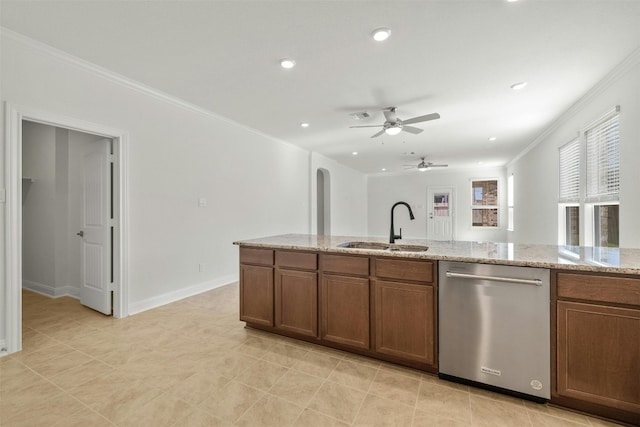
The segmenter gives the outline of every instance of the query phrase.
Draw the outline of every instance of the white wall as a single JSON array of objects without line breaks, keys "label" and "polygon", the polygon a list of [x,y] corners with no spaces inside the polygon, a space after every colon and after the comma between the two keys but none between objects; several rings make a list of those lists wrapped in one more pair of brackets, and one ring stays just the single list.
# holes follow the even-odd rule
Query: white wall
[{"label": "white wall", "polygon": [[311,223],[310,232],[316,235],[317,227],[317,170],[320,168],[329,171],[331,208],[330,214],[331,228],[331,235],[356,236],[365,235],[367,228],[366,224],[367,216],[366,187],[367,189],[366,175],[345,166],[333,160],[314,152],[311,156],[310,168],[311,188],[310,195],[311,215]]},{"label": "white wall", "polygon": [[[402,226],[404,238],[427,238],[427,187],[454,187],[454,240],[506,241],[506,181],[505,168],[479,168],[455,171],[435,170],[402,174],[377,174],[368,177],[368,236],[389,236],[390,228],[390,210],[395,202],[404,201],[411,205],[416,220],[410,221],[405,208],[399,206],[396,210],[395,221],[396,233]],[[498,228],[471,227],[471,180],[480,178],[497,178],[499,197],[499,223],[503,224]]]},{"label": "white wall", "polygon": [[[2,36],[1,90],[3,101],[128,131],[130,136],[130,260],[130,307],[144,308],[149,301],[203,284],[233,281],[237,278],[237,248],[232,241],[267,235],[295,232],[306,233],[309,229],[309,152],[270,138],[211,114],[199,113],[163,100],[96,74],[12,37]],[[208,206],[199,208],[197,200],[202,197],[207,198]],[[205,263],[205,272],[199,272],[199,263]]]},{"label": "white wall", "polygon": [[515,182],[515,229],[511,237],[512,241],[520,243],[534,243],[557,244],[558,240],[558,148],[573,139],[589,124],[617,105],[621,107],[620,116],[621,157],[620,174],[620,247],[640,247],[640,193],[637,188],[640,181],[640,169],[638,162],[640,155],[640,51],[636,51],[632,56],[616,68],[548,129],[530,151],[508,165],[508,175],[513,173]]}]

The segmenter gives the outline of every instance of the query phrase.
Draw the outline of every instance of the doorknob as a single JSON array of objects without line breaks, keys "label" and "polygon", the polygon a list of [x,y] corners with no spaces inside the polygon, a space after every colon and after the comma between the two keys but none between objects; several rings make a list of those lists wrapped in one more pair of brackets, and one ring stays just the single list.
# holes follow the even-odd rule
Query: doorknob
[{"label": "doorknob", "polygon": [[84,232],[82,231],[78,231],[80,232],[76,233],[78,236],[82,237],[84,236]]}]

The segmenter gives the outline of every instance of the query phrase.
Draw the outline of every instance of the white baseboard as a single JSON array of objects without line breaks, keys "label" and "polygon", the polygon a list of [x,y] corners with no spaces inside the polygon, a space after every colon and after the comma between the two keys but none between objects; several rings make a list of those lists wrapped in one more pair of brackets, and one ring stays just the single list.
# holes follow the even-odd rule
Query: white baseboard
[{"label": "white baseboard", "polygon": [[224,286],[232,283],[238,281],[238,275],[234,274],[215,279],[215,280],[204,282],[182,289],[181,289],[153,297],[137,302],[129,303],[129,311],[128,315],[132,315],[186,298],[192,296]]},{"label": "white baseboard", "polygon": [[22,285],[23,288],[42,295],[52,298],[57,298],[67,296],[79,299],[80,295],[80,289],[69,285],[56,288],[54,286],[31,281],[23,280]]},{"label": "white baseboard", "polygon": [[55,294],[55,289],[53,286],[39,283],[26,280],[22,280],[22,286],[23,288],[36,293],[52,298],[54,298]]}]

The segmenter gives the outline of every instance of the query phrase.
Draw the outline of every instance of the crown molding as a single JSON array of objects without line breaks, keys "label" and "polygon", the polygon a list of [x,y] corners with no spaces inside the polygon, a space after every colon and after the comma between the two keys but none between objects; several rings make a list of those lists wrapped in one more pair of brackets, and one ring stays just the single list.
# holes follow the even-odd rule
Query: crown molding
[{"label": "crown molding", "polygon": [[13,40],[39,52],[76,67],[111,82],[154,98],[185,110],[222,121],[277,143],[283,144],[302,151],[309,151],[287,141],[279,139],[258,130],[177,97],[124,76],[108,69],[36,40],[0,25],[0,36]]},{"label": "crown molding", "polygon": [[511,167],[519,160],[548,137],[556,130],[576,114],[582,110],[592,99],[600,94],[640,63],[640,45],[620,63],[614,68],[562,114],[523,150],[504,166],[508,168]]}]

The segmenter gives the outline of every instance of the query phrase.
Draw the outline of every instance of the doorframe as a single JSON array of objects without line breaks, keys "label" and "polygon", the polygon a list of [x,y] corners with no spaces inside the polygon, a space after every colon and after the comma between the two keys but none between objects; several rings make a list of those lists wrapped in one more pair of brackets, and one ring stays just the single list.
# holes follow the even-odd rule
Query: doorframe
[{"label": "doorframe", "polygon": [[5,213],[5,239],[4,250],[5,280],[4,323],[6,327],[5,347],[8,354],[22,349],[22,194],[21,190],[22,166],[22,121],[26,120],[52,126],[103,136],[114,141],[114,205],[116,217],[112,259],[114,271],[113,296],[113,316],[117,318],[126,317],[128,313],[129,273],[129,220],[128,209],[129,171],[128,160],[129,138],[128,132],[75,118],[38,110],[5,102],[5,136],[4,140],[6,201],[4,209]]},{"label": "doorframe", "polygon": [[430,193],[434,193],[440,191],[448,191],[450,194],[450,208],[451,228],[452,240],[455,239],[456,227],[456,215],[457,203],[455,199],[456,194],[456,190],[454,186],[428,186],[427,189],[426,217],[427,223],[425,224],[427,229],[426,232],[427,239],[431,238],[429,234],[429,224],[428,224],[430,212],[428,211],[429,207],[433,202],[430,198]]}]

